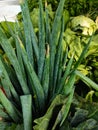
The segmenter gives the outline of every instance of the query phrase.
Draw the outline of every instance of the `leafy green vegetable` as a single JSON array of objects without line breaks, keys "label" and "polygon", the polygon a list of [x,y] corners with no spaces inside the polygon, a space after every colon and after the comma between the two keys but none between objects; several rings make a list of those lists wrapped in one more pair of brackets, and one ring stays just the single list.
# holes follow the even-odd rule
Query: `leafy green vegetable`
[{"label": "leafy green vegetable", "polygon": [[[80,74],[77,70],[83,59],[89,56],[84,54],[86,54],[92,40],[92,36],[88,38],[88,37],[82,39],[81,42],[81,37],[77,37],[77,33],[67,28],[67,23],[69,20],[69,13],[66,9],[64,12],[64,8],[67,1],[63,0],[55,3],[58,4],[56,12],[55,9],[52,12],[52,5],[50,5],[45,1],[45,7],[43,3],[44,1],[40,0],[36,9],[37,18],[38,23],[35,25],[33,25],[34,15],[32,20],[28,6],[28,0],[20,0],[20,4],[22,12],[22,21],[16,22],[13,29],[10,28],[10,23],[6,22],[7,27],[11,35],[10,40],[6,35],[2,27],[0,27],[0,43],[1,47],[0,64],[0,99],[1,107],[0,111],[1,115],[1,122],[3,124],[2,129],[22,129],[29,130],[33,129],[37,130],[42,129],[40,130],[45,130],[49,129],[54,130],[58,128],[61,129],[65,128],[64,124],[68,124],[67,129],[73,127],[69,125],[74,123],[79,124],[84,120],[85,114],[81,117],[80,122],[76,123],[77,116],[79,113],[74,115],[75,112],[71,115],[73,102],[74,92],[75,91],[76,75],[77,75],[87,82],[87,85],[90,85],[97,90],[96,84],[87,78]],[[72,52],[70,45],[73,38],[73,43],[74,47]],[[91,113],[86,118],[95,118],[95,113],[92,116]],[[71,120],[72,119],[70,124],[68,122],[69,115],[72,116]],[[81,43],[84,39],[85,43],[81,48]],[[78,44],[80,50],[76,49]],[[8,122],[6,125],[4,121]],[[31,2],[36,2],[35,0]],[[66,38],[68,40],[66,43]],[[97,112],[95,108],[94,111]]]}]

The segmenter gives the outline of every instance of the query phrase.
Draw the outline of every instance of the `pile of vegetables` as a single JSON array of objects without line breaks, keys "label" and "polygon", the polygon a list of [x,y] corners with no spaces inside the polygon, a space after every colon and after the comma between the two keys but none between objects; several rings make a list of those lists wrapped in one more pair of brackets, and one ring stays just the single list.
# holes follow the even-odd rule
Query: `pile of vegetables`
[{"label": "pile of vegetables", "polygon": [[[95,33],[95,36],[93,38],[92,43],[85,57],[85,61],[80,64],[79,69],[83,74],[88,76],[97,83],[98,83],[98,77],[97,79],[98,73],[97,74],[98,68],[98,48],[98,44],[97,40],[98,34],[98,19],[97,17],[98,13],[98,9],[97,4],[98,6],[98,1],[96,0],[95,1],[89,0],[73,0],[71,1],[67,0],[64,6],[64,10],[63,13],[65,26],[64,29],[63,45],[63,49],[66,49],[66,43],[69,48],[69,59],[74,51],[75,55],[75,61],[78,59],[81,53],[83,48],[87,42],[88,41],[88,37],[94,33]],[[36,33],[38,32],[38,23],[35,21],[38,21],[38,1],[34,0],[36,1],[29,0],[28,3],[32,3],[33,4],[29,4],[30,13],[32,22]],[[50,26],[52,24],[57,6],[59,2],[59,0],[47,0],[48,4],[47,7],[49,11],[50,22]],[[22,20],[21,16],[19,13],[18,18],[20,22]],[[42,0],[43,4],[44,6],[45,4],[45,0]]]},{"label": "pile of vegetables", "polygon": [[[78,0],[78,2],[75,0],[71,1],[59,0],[50,0],[47,2],[44,0],[35,1],[29,0],[20,1],[20,5],[22,10],[22,14],[18,14],[18,22],[12,23],[6,21],[1,23],[0,24],[0,129],[5,130],[20,130],[18,129],[25,130],[66,130],[80,130],[78,129],[86,130],[98,130],[98,105],[97,101],[98,97],[98,77],[97,73],[98,67],[98,41],[97,43],[98,35],[98,25],[95,19],[96,14],[95,11],[93,19],[87,17],[88,12],[95,8],[95,2],[97,5],[97,0],[95,0],[94,3],[90,0],[89,1],[83,0]],[[81,10],[84,8],[86,10]],[[72,9],[72,5],[74,5]]]}]

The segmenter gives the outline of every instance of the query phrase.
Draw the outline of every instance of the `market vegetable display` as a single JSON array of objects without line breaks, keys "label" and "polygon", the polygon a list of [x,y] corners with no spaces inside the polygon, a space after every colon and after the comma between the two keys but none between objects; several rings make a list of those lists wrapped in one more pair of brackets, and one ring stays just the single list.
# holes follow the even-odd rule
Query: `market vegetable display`
[{"label": "market vegetable display", "polygon": [[[97,58],[98,52],[97,45],[97,22],[86,16],[82,15],[77,16],[73,17],[67,7],[73,2],[63,0],[59,1],[55,0],[46,2],[41,0],[37,1],[26,0],[20,1],[20,5],[22,10],[22,13],[18,15],[18,21],[13,24],[6,21],[6,22],[1,23],[0,28],[0,94],[0,129],[5,130],[20,130],[18,129],[25,130],[66,130],[77,130],[81,129],[83,130],[87,129],[98,130],[98,105],[97,101],[98,97],[98,88],[96,72],[97,67]],[[82,89],[81,90],[79,94],[78,89]],[[53,8],[53,4],[55,4],[55,8]],[[83,85],[81,88],[81,82]],[[33,2],[36,4],[31,4]]]}]

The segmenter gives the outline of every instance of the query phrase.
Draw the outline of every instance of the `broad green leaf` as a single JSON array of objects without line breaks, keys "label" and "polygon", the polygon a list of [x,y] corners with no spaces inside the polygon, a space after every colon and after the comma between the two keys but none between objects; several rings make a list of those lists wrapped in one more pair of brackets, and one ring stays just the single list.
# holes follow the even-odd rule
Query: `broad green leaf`
[{"label": "broad green leaf", "polygon": [[23,118],[24,126],[24,130],[32,130],[32,115],[33,117],[32,112],[32,96],[30,95],[25,95],[20,97],[22,106]]}]

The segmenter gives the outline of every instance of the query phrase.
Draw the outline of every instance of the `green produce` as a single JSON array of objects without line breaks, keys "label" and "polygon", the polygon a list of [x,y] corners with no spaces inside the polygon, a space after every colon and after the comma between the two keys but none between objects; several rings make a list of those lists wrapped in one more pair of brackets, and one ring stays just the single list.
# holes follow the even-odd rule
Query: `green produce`
[{"label": "green produce", "polygon": [[[4,22],[0,22],[0,26],[2,27],[6,34],[9,39],[11,35],[6,23],[6,21],[2,21]],[[15,23],[12,22],[8,22],[12,29],[14,28]]]},{"label": "green produce", "polygon": [[[76,16],[80,15],[84,15],[93,19],[94,21],[98,15],[98,1],[96,0],[66,0],[66,2],[64,6],[64,9],[68,10],[71,17],[72,15],[73,17]],[[47,3],[50,4],[51,4],[52,10],[55,11],[57,7],[59,2],[61,1],[59,0],[47,0]],[[38,0],[35,0],[31,1],[33,0],[28,0],[29,6],[30,11],[32,11],[32,9],[38,7]],[[44,0],[43,0],[42,0],[43,4],[44,6],[46,1]]]},{"label": "green produce", "polygon": [[88,75],[91,79],[98,83],[97,73],[98,69],[98,41],[97,43],[98,39],[98,35],[97,30],[98,32],[97,24],[91,19],[82,15],[74,17],[68,22],[67,27],[64,33],[63,45],[63,49],[65,52],[67,46],[69,49],[68,57],[70,58],[73,54],[74,52],[74,60],[77,61],[82,51],[82,50],[87,43],[88,41],[89,36],[93,34],[94,32],[95,34],[93,38],[91,43],[93,43],[89,46],[87,54],[85,55],[84,60],[78,68],[84,75]]},{"label": "green produce", "polygon": [[[66,39],[71,40],[72,37],[75,45],[76,32],[74,32],[69,28],[67,28],[67,24],[70,19],[70,15],[68,10],[64,9],[66,2],[65,0],[58,1],[57,9],[52,11],[52,5],[47,5],[45,2],[45,7],[42,0],[39,0],[38,7],[33,9],[34,13],[30,12],[27,0],[20,0],[21,11],[21,21],[15,23],[13,28],[11,30],[11,26],[7,21],[6,24],[11,35],[9,39],[1,26],[0,29],[0,44],[1,48],[0,63],[0,121],[0,129],[3,130],[8,129],[17,130],[21,129],[22,130],[56,130],[56,129],[60,130],[65,127],[73,129],[73,122],[75,122],[75,127],[84,121],[85,118],[92,119],[93,117],[93,125],[98,123],[95,117],[95,113],[96,109],[94,107],[94,111],[93,115],[89,114],[89,113],[85,106],[89,104],[85,104],[84,108],[81,107],[79,111],[76,112],[76,107],[79,107],[80,104],[74,104],[73,101],[75,95],[76,81],[77,77],[82,79],[86,86],[88,86],[96,92],[96,96],[97,98],[98,85],[79,71],[78,68],[84,58],[88,56],[87,53],[91,43],[95,35],[92,35],[86,38],[86,43],[81,48],[81,39],[77,38],[77,43],[81,50],[81,52],[77,51],[77,58],[74,52],[70,52],[70,47],[68,46],[71,42],[66,43]],[[88,124],[90,124],[88,128],[92,128],[91,126],[91,122],[87,120],[86,126]],[[35,13],[37,17],[35,19],[38,21],[34,22],[34,17]],[[2,54],[6,54],[6,58],[5,58]],[[70,37],[69,34],[73,34]],[[73,111],[73,105],[75,106]],[[84,38],[82,40],[85,40],[85,36]],[[69,120],[70,116],[72,118]],[[68,34],[65,32],[68,31]],[[68,126],[66,127],[66,123]],[[79,121],[76,120],[79,119]]]},{"label": "green produce", "polygon": [[[1,129],[17,129],[20,127],[25,130],[30,130],[34,128],[36,130],[37,128],[47,130],[48,128],[52,129],[57,127],[57,125],[61,122],[63,123],[66,118],[69,111],[74,92],[73,85],[75,81],[75,75],[74,71],[75,71],[77,67],[75,67],[73,72],[70,74],[72,67],[72,61],[69,61],[70,67],[66,65],[68,69],[67,75],[64,74],[66,70],[62,70],[60,66],[63,66],[63,60],[65,55],[62,50],[62,43],[64,28],[64,20],[62,17],[63,13],[63,9],[65,0],[60,1],[53,22],[51,27],[50,25],[48,12],[48,8],[46,6],[46,12],[44,12],[42,2],[41,0],[39,2],[38,29],[38,33],[35,32],[30,16],[28,7],[27,0],[23,1],[20,1],[22,12],[22,16],[23,20],[22,23],[16,23],[15,28],[11,29],[9,24],[7,23],[8,28],[14,41],[15,49],[11,43],[12,41],[8,39],[2,27],[0,27],[0,44],[9,61],[8,63],[1,54],[0,59],[0,84],[2,85],[0,89],[0,102],[1,108],[5,109],[0,109],[0,115],[2,123],[0,125]],[[54,121],[50,127],[50,122],[51,118],[54,118],[53,114],[55,108],[57,111],[56,116],[58,117]],[[40,121],[39,117],[43,117],[42,124],[45,124],[47,116],[48,121],[44,129],[44,125],[40,126],[39,121]],[[59,115],[62,111],[62,118],[59,119]],[[85,49],[89,46],[91,39],[90,40]],[[61,87],[57,86],[57,82],[59,82]],[[62,83],[59,81],[63,78],[64,79]],[[68,82],[65,86],[65,79]],[[68,92],[67,93],[67,88],[70,88]],[[61,71],[61,75],[57,72]],[[82,57],[83,59],[84,55],[83,53]],[[78,65],[80,63],[80,62],[76,64]],[[66,78],[69,77],[69,80]],[[5,113],[5,115],[1,113]],[[46,15],[46,17],[43,16]],[[65,110],[66,107],[66,112]],[[48,112],[48,117],[47,115]],[[2,122],[7,122],[5,123]]]},{"label": "green produce", "polygon": [[98,30],[96,23],[92,20],[89,18],[82,15],[78,16],[77,16],[72,19],[70,23],[70,28],[74,31],[78,32],[79,30],[81,33],[81,34],[85,35],[89,36],[87,35],[91,35],[96,32],[97,28]]}]

